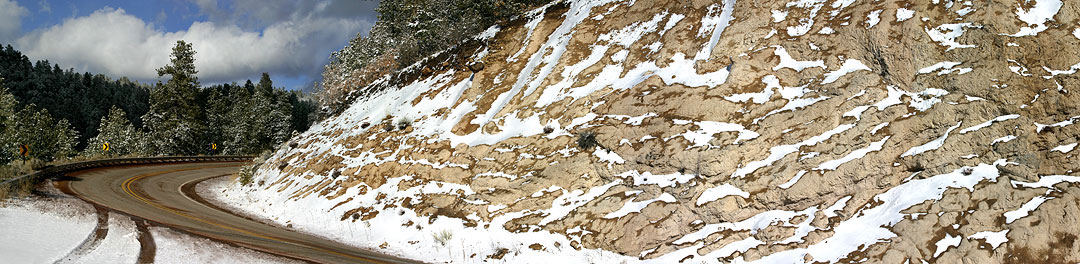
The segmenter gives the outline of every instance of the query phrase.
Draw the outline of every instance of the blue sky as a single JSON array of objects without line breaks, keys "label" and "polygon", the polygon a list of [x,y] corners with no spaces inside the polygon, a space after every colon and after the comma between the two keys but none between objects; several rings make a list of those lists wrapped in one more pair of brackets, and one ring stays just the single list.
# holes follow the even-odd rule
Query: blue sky
[{"label": "blue sky", "polygon": [[172,0],[148,1],[0,0],[0,43],[13,45],[33,60],[48,59],[64,68],[101,73],[115,77],[127,76],[145,82],[154,82],[158,79],[153,70],[167,63],[169,50],[177,39],[192,42],[196,51],[196,66],[200,71],[199,78],[205,85],[226,82],[242,82],[248,79],[257,80],[261,72],[269,72],[277,85],[292,89],[308,89],[316,82],[331,52],[339,49],[358,34],[366,34],[376,19],[375,8],[379,1],[337,0],[305,1],[271,0]]},{"label": "blue sky", "polygon": [[198,6],[193,2],[179,1],[89,1],[55,0],[18,0],[18,4],[29,10],[31,14],[23,18],[21,28],[23,32],[30,32],[36,29],[47,27],[62,23],[64,19],[86,16],[106,6],[125,9],[128,13],[159,26],[169,31],[177,31],[186,29],[194,21],[198,20],[203,21],[208,20],[208,16],[199,13]]}]

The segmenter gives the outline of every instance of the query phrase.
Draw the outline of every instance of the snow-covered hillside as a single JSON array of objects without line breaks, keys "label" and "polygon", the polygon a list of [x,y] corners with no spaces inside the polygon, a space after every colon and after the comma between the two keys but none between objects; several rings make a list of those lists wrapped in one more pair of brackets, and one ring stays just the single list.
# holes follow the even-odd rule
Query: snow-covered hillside
[{"label": "snow-covered hillside", "polygon": [[[491,29],[479,36],[484,44],[456,55],[487,67],[474,73],[465,66],[430,61],[415,66],[422,75],[354,102],[349,109],[293,139],[297,147],[280,149],[256,174],[253,185],[220,189],[224,201],[285,226],[423,261],[438,262],[649,262],[927,262],[1080,261],[1080,220],[1077,145],[1080,140],[1080,100],[1075,93],[1080,62],[1080,3],[1055,0],[982,1],[730,0],[715,1],[577,0],[560,2],[536,10],[519,21]],[[585,134],[596,136],[597,148],[578,143]]]}]

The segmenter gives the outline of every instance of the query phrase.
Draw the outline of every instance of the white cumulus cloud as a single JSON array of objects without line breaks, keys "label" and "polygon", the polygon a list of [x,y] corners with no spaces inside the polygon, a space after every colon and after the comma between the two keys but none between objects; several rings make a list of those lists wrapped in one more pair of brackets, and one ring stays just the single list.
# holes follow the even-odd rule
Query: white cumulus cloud
[{"label": "white cumulus cloud", "polygon": [[233,24],[209,22],[194,22],[185,30],[168,32],[120,9],[106,7],[86,16],[67,19],[58,25],[33,31],[16,40],[16,47],[32,59],[47,59],[62,66],[119,77],[124,76],[146,81],[158,79],[155,70],[168,63],[171,49],[179,39],[190,42],[197,53],[195,58],[200,80],[204,83],[228,82],[256,78],[260,72],[269,72],[273,75],[292,77],[316,77],[327,60],[330,51],[337,50],[356,34],[371,27],[371,21],[352,18],[319,16],[317,12],[294,15],[290,19],[275,22],[261,29],[245,29]]},{"label": "white cumulus cloud", "polygon": [[21,18],[28,13],[27,9],[19,5],[13,0],[0,0],[0,43],[4,43],[9,42],[17,36],[20,31],[21,25]]}]

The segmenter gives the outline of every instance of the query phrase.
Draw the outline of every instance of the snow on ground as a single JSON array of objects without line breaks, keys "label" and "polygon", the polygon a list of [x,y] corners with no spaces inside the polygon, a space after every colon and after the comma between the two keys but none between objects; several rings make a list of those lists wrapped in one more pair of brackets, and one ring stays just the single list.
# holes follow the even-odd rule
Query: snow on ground
[{"label": "snow on ground", "polygon": [[1030,36],[1034,36],[1048,28],[1045,24],[1055,16],[1061,8],[1063,4],[1061,0],[1036,0],[1036,4],[1031,9],[1025,9],[1021,7],[1017,7],[1016,12],[1017,18],[1027,24],[1025,27],[1021,27],[1019,31],[1011,36],[1015,37]]},{"label": "snow on ground", "polygon": [[732,175],[733,178],[737,178],[745,176],[755,171],[760,168],[772,165],[775,162],[781,159],[789,154],[797,152],[802,146],[813,146],[830,138],[835,135],[843,132],[854,127],[854,124],[844,124],[818,135],[792,145],[782,145],[771,147],[769,156],[763,160],[753,161],[739,167]]},{"label": "snow on ground", "polygon": [[[108,231],[100,241],[94,242],[89,239],[97,224],[97,214],[92,206],[78,199],[59,192],[48,183],[42,192],[48,193],[48,197],[37,196],[0,201],[0,247],[0,263],[136,263],[139,256],[141,247],[135,222],[128,216],[113,212],[108,213]],[[294,261],[247,249],[239,248],[208,240],[180,234],[163,227],[151,227],[156,245],[156,263],[299,263]]]},{"label": "snow on ground", "polygon": [[594,152],[594,155],[597,156],[600,161],[608,163],[609,168],[614,164],[622,164],[626,162],[623,158],[613,151],[607,150],[601,148],[597,148]]},{"label": "snow on ground", "polygon": [[779,185],[777,186],[782,189],[787,189],[791,187],[799,181],[807,172],[806,170],[801,170],[792,178],[789,181]]},{"label": "snow on ground", "polygon": [[1050,150],[1053,151],[1057,151],[1063,153],[1067,153],[1073,150],[1078,144],[1079,143],[1070,143],[1072,144],[1068,144],[1060,145]]},{"label": "snow on ground", "polygon": [[772,68],[773,71],[777,71],[781,69],[788,68],[800,72],[808,68],[818,68],[827,69],[823,60],[800,61],[792,57],[783,46],[774,46],[774,54],[780,58],[780,62],[776,66]]},{"label": "snow on ground", "polygon": [[717,186],[704,190],[695,204],[699,206],[719,199],[728,196],[739,196],[745,198],[749,198],[749,193],[742,190],[732,185],[728,184],[725,184]]},{"label": "snow on ground", "polygon": [[[849,253],[879,241],[897,236],[887,228],[904,219],[907,215],[901,212],[905,209],[929,200],[939,200],[948,188],[964,188],[971,191],[976,184],[985,181],[994,181],[1000,175],[997,166],[1009,164],[1003,159],[992,164],[980,164],[974,167],[967,167],[948,173],[934,176],[923,179],[911,180],[878,195],[873,199],[883,204],[866,209],[860,209],[856,216],[842,222],[833,228],[834,234],[822,241],[804,248],[797,248],[771,254],[754,262],[761,263],[788,263],[803,262],[804,256],[809,256],[813,262],[835,262]],[[964,169],[971,169],[967,173]]]},{"label": "snow on ground", "polygon": [[839,166],[843,164],[863,157],[867,154],[871,152],[880,151],[890,136],[887,136],[879,141],[871,143],[869,146],[853,151],[847,155],[839,159],[827,161],[819,165],[815,170],[836,170]]},{"label": "snow on ground", "polygon": [[875,127],[871,129],[870,133],[873,135],[877,134],[878,131],[883,128],[889,125],[889,122],[885,122],[875,126]]},{"label": "snow on ground", "polygon": [[629,177],[629,178],[633,179],[633,185],[656,185],[659,187],[668,187],[683,184],[694,178],[698,177],[698,175],[690,174],[685,174],[676,172],[669,174],[655,174],[647,171],[643,173],[636,170],[631,170],[614,176],[625,178]]},{"label": "snow on ground", "polygon": [[684,125],[692,123],[700,129],[694,130],[688,130],[682,133],[669,137],[664,141],[681,136],[694,145],[687,146],[687,149],[698,147],[706,147],[711,148],[716,147],[709,143],[714,137],[715,134],[725,132],[738,132],[738,136],[732,144],[737,144],[742,141],[749,140],[756,138],[760,135],[752,130],[745,129],[742,125],[730,123],[709,121],[698,121],[694,122],[689,120],[682,120],[676,119],[672,121],[676,125]]},{"label": "snow on ground", "polygon": [[918,74],[930,74],[928,73],[938,72],[937,75],[943,75],[950,74],[954,72],[958,72],[958,74],[964,74],[968,72],[972,71],[972,68],[958,68],[954,69],[954,67],[961,64],[960,62],[954,62],[947,61],[943,62],[940,62],[936,64],[929,66],[923,68],[918,71]]},{"label": "snow on ground", "polygon": [[[803,242],[803,237],[817,228],[810,225],[818,209],[815,205],[806,209],[799,211],[772,210],[761,213],[742,221],[707,224],[697,231],[683,236],[672,243],[677,244],[694,244],[649,261],[657,263],[672,263],[679,262],[687,256],[691,256],[695,260],[711,261],[719,257],[729,256],[735,252],[743,252],[767,243],[752,236],[737,242],[730,243],[721,248],[702,255],[697,253],[704,245],[703,240],[715,233],[726,231],[748,231],[752,234],[771,225],[777,224],[787,227],[795,227],[796,231],[793,235],[781,241],[772,242],[768,244],[783,244]],[[792,223],[792,220],[800,215],[805,218],[802,222]]]},{"label": "snow on ground", "polygon": [[795,37],[804,35],[811,30],[815,22],[815,18],[822,7],[823,7],[825,0],[800,0],[787,3],[786,7],[790,9],[795,8],[809,9],[809,17],[798,18],[799,24],[794,26],[788,26],[786,29],[789,36]]},{"label": "snow on ground", "polygon": [[829,72],[825,74],[825,78],[822,82],[822,84],[828,84],[834,82],[843,76],[849,73],[862,70],[870,71],[871,69],[860,61],[856,59],[847,59],[837,70]]},{"label": "snow on ground", "polygon": [[1036,122],[1034,123],[1036,127],[1036,132],[1041,132],[1046,128],[1050,127],[1061,128],[1069,126],[1075,124],[1076,120],[1080,119],[1080,116],[1075,116],[1060,122],[1049,124],[1043,124]]},{"label": "snow on ground", "polygon": [[961,126],[962,122],[958,122],[956,125],[949,128],[946,131],[942,136],[936,139],[921,145],[913,147],[900,156],[904,157],[917,155],[940,148],[944,143],[948,137],[951,132],[955,129]]},{"label": "snow on ground", "polygon": [[872,28],[880,22],[880,14],[885,10],[877,10],[870,12],[867,16],[867,24],[866,28]]},{"label": "snow on ground", "polygon": [[[739,103],[752,102],[755,104],[763,104],[769,101],[774,93],[779,93],[783,99],[787,101],[785,105],[779,109],[775,109],[764,115],[754,119],[752,123],[756,124],[771,115],[787,111],[794,111],[811,105],[829,98],[826,96],[821,96],[813,98],[803,98],[804,95],[812,92],[807,85],[791,87],[786,87],[781,84],[779,79],[774,75],[766,75],[760,80],[766,87],[760,92],[752,92],[729,95],[722,97],[726,100]],[[735,142],[736,145],[740,140],[756,138],[758,134],[752,131],[748,131],[749,138],[742,138],[743,134],[740,134],[740,139]],[[742,125],[732,124],[731,125],[742,129]],[[848,72],[838,73],[832,72],[838,74],[836,78]],[[839,71],[847,71],[852,69],[842,69]]]},{"label": "snow on ground", "polygon": [[981,28],[981,26],[977,26],[970,23],[957,23],[953,24],[944,24],[937,27],[924,29],[926,32],[933,41],[937,42],[941,45],[947,47],[947,51],[959,48],[972,48],[977,46],[973,44],[961,44],[956,41],[964,32],[966,28]]},{"label": "snow on ground", "polygon": [[4,262],[15,263],[52,263],[64,257],[83,242],[94,229],[96,221],[93,209],[87,204],[67,199],[67,201],[40,200],[24,199],[3,201],[4,205],[0,209],[0,233],[3,237],[0,241],[0,253]]},{"label": "snow on ground", "polygon": [[1018,118],[1021,116],[1019,115],[1014,114],[1010,115],[1006,115],[1000,116],[980,124],[960,130],[958,134],[964,134],[976,131],[983,128],[988,127],[995,123]]},{"label": "snow on ground", "polygon": [[[389,178],[386,184],[361,194],[357,188],[349,188],[344,195],[332,200],[314,196],[295,199],[279,195],[275,192],[259,192],[228,185],[233,182],[226,180],[208,181],[198,187],[204,189],[208,199],[225,207],[282,226],[291,224],[294,230],[323,237],[354,246],[421,261],[432,262],[458,261],[465,262],[479,262],[500,251],[509,252],[501,259],[509,263],[539,263],[587,261],[613,263],[637,259],[607,251],[594,249],[577,250],[570,247],[571,241],[580,241],[580,236],[557,234],[533,226],[528,233],[515,233],[502,228],[508,221],[528,215],[544,215],[541,226],[561,218],[623,181],[619,180],[585,190],[568,190],[555,186],[539,195],[558,194],[549,209],[503,212],[489,222],[481,222],[476,226],[466,226],[463,220],[456,218],[419,216],[414,211],[399,207],[389,208],[364,222],[341,221],[336,216],[344,213],[345,208],[355,208],[361,205],[391,204],[399,203],[405,198],[417,199],[420,186],[400,191],[398,185],[409,177]],[[293,210],[289,208],[324,208],[327,203],[342,205],[328,211],[314,214],[309,210]],[[449,238],[442,242],[435,236],[446,232]],[[529,247],[535,243],[545,248],[537,251]],[[496,214],[506,208],[501,205],[494,205]],[[274,206],[277,204],[290,204],[290,206]]]},{"label": "snow on ground", "polygon": [[149,227],[157,248],[154,262],[159,263],[190,264],[213,263],[305,263],[303,262],[267,254],[249,249],[216,242],[205,238],[195,237],[177,232],[167,228],[157,227]]},{"label": "snow on ground", "polygon": [[903,8],[898,8],[896,12],[896,22],[902,22],[913,17],[916,11]]},{"label": "snow on ground", "polygon": [[1024,217],[1028,216],[1030,212],[1035,210],[1043,203],[1048,200],[1053,199],[1052,197],[1036,196],[1024,204],[1019,208],[1015,210],[1007,212],[1003,214],[1006,218],[1006,223],[1008,224],[1014,221]]},{"label": "snow on ground", "polygon": [[803,94],[803,87],[783,87],[780,83],[779,79],[774,75],[769,75],[762,77],[761,81],[767,86],[760,92],[742,93],[723,97],[727,100],[734,102],[752,102],[756,104],[762,104],[768,102],[774,93],[774,90],[780,90],[782,95],[789,93],[796,93],[796,96]]},{"label": "snow on ground", "polygon": [[109,230],[103,241],[91,251],[70,261],[66,261],[63,263],[136,263],[140,250],[140,246],[135,222],[126,216],[110,213],[109,218]]},{"label": "snow on ground", "polygon": [[713,49],[719,40],[723,32],[733,19],[732,14],[736,0],[724,0],[722,5],[718,3],[714,4],[709,7],[710,13],[702,18],[702,26],[698,32],[698,36],[702,37],[707,34],[710,36],[708,41],[704,47],[699,53],[695,55],[695,61],[702,60],[709,60]]},{"label": "snow on ground", "polygon": [[677,202],[676,198],[671,195],[667,193],[662,193],[659,197],[652,199],[642,201],[638,202],[631,200],[628,201],[618,210],[605,215],[604,217],[609,219],[622,217],[632,213],[638,213],[650,204],[654,202],[658,202],[673,203]]},{"label": "snow on ground", "polygon": [[998,143],[1001,143],[1008,142],[1017,138],[1018,137],[1011,135],[1007,135],[1009,136],[1005,136],[998,138],[994,139],[991,143],[991,145]]},{"label": "snow on ground", "polygon": [[981,239],[992,246],[992,249],[996,249],[1000,245],[1003,243],[1008,242],[1007,233],[1011,230],[1006,229],[1001,231],[996,232],[990,231],[984,231],[976,233],[968,237],[968,239]]},{"label": "snow on ground", "polygon": [[1041,176],[1038,182],[1030,183],[1017,181],[1013,181],[1009,182],[1015,187],[1034,188],[1053,188],[1053,186],[1059,183],[1066,182],[1080,182],[1080,176],[1056,175],[1044,175],[1046,176]]},{"label": "snow on ground", "polygon": [[964,237],[960,236],[952,236],[946,233],[946,236],[940,240],[935,243],[936,249],[935,253],[933,255],[934,258],[937,258],[942,253],[948,250],[949,248],[958,246]]},{"label": "snow on ground", "polygon": [[1060,175],[1045,175],[1040,177],[1039,181],[1037,182],[1030,183],[1018,181],[1011,181],[1010,184],[1015,187],[1030,188],[1047,188],[1046,195],[1038,196],[1032,198],[1027,202],[1023,204],[1020,208],[1006,212],[1003,215],[1006,219],[1007,224],[1028,216],[1030,212],[1036,210],[1040,205],[1049,200],[1054,199],[1054,197],[1047,196],[1051,193],[1059,190],[1053,187],[1056,184],[1064,182],[1069,182],[1071,183],[1080,182],[1080,177],[1076,176]]}]

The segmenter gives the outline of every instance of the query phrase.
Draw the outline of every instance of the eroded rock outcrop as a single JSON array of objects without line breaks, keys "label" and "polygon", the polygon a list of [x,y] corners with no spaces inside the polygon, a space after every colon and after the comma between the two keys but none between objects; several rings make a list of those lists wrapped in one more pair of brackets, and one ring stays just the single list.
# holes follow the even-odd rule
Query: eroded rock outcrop
[{"label": "eroded rock outcrop", "polygon": [[[296,147],[279,150],[255,177],[258,184],[232,191],[266,205],[265,212],[303,211],[360,228],[335,236],[358,245],[380,246],[426,261],[478,261],[491,258],[531,261],[519,256],[595,260],[817,262],[836,261],[978,263],[1012,261],[1079,262],[1080,176],[1076,176],[1080,120],[1077,71],[1080,67],[1080,4],[1055,0],[1009,1],[855,1],[851,0],[583,1],[552,3],[511,24],[493,28],[465,46],[416,65],[407,76],[360,100],[340,115],[327,119],[295,139]],[[431,234],[453,229],[455,242],[434,246]],[[307,231],[322,229],[316,220],[290,219]],[[584,133],[592,133],[598,146],[578,143]],[[483,69],[468,69],[480,61]]]}]

